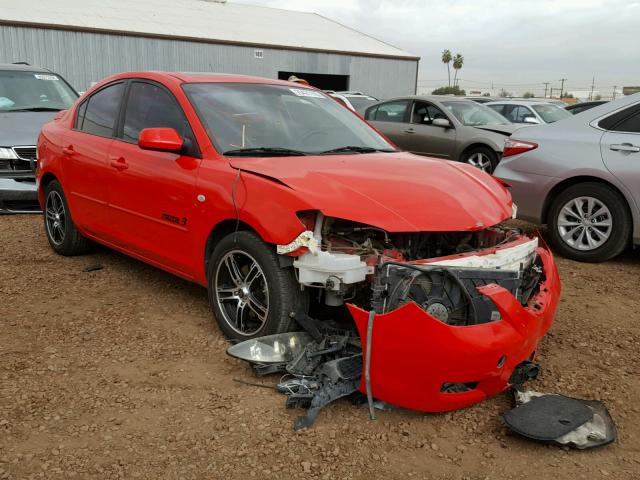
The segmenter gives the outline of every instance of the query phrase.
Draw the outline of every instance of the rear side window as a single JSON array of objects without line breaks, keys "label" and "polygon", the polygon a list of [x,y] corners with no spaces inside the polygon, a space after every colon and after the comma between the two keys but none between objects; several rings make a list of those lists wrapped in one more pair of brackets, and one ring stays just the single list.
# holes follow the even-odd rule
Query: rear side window
[{"label": "rear side window", "polygon": [[84,110],[80,109],[78,113],[84,113],[84,117],[81,126],[78,127],[81,131],[92,134],[105,137],[111,137],[119,112],[122,96],[124,89],[124,83],[119,83],[107,87],[97,92],[90,97]]},{"label": "rear side window", "polygon": [[84,101],[79,107],[77,113],[75,125],[75,128],[81,130],[82,128],[83,123],[88,103],[88,101]]},{"label": "rear side window", "polygon": [[638,113],[633,116],[626,119],[621,122],[612,129],[613,131],[624,132],[636,133],[640,133],[640,113]]},{"label": "rear side window", "polygon": [[397,122],[405,122],[409,101],[404,101],[398,101],[386,103],[379,106],[375,112],[375,114],[371,114],[369,119],[374,121]]},{"label": "rear side window", "polygon": [[497,105],[487,105],[487,106],[495,111],[500,114],[504,114],[504,112],[505,106],[501,104]]},{"label": "rear side window", "polygon": [[620,111],[602,120],[598,124],[598,126],[606,130],[625,132],[640,133],[640,104],[638,104]]}]

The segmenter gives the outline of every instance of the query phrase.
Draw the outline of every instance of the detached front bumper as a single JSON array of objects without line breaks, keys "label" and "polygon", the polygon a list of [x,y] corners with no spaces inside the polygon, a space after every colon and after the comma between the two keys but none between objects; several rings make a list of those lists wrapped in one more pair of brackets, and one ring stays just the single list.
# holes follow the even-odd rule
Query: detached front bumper
[{"label": "detached front bumper", "polygon": [[[370,377],[372,394],[376,398],[402,407],[429,412],[448,411],[466,407],[498,394],[509,387],[509,380],[517,364],[533,358],[540,341],[552,324],[560,296],[560,281],[556,265],[551,253],[546,247],[538,247],[536,251],[542,262],[545,279],[540,285],[539,291],[524,308],[509,291],[495,283],[478,287],[478,291],[493,301],[501,315],[501,320],[471,326],[452,326],[439,321],[412,302],[393,311],[375,316],[372,335]],[[354,319],[362,341],[364,355],[369,347],[367,341],[368,312],[350,303],[348,307]],[[465,384],[468,390],[456,393],[443,392],[443,387],[451,384]],[[365,392],[364,374],[359,390]]]}]

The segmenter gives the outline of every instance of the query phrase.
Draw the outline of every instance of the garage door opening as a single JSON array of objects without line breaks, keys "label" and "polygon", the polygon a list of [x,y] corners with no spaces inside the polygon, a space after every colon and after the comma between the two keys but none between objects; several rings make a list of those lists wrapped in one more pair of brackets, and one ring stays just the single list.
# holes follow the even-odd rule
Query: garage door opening
[{"label": "garage door opening", "polygon": [[278,71],[278,79],[283,80],[287,80],[291,75],[295,75],[297,77],[308,81],[313,86],[322,90],[346,91],[349,87],[349,75],[340,75],[318,74],[299,72]]}]

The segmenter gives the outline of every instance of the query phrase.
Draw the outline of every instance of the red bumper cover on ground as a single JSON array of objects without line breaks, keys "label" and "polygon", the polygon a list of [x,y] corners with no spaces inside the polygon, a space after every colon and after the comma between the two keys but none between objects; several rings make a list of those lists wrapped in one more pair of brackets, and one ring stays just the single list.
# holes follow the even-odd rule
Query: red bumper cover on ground
[{"label": "red bumper cover on ground", "polygon": [[[501,320],[473,326],[450,326],[436,319],[412,302],[388,313],[375,315],[372,339],[370,377],[373,397],[403,407],[421,411],[447,411],[467,407],[499,393],[509,387],[509,380],[515,367],[522,362],[533,358],[540,341],[552,324],[560,295],[559,275],[552,255],[546,247],[538,247],[537,252],[542,262],[545,276],[537,295],[531,299],[526,307],[522,306],[509,291],[493,283],[477,289],[492,300],[501,314]],[[363,344],[363,354],[366,354],[368,312],[354,305],[348,305],[356,324]],[[442,391],[443,384],[462,383],[472,385],[469,390],[458,393],[447,393]],[[364,374],[360,390],[365,393]]]}]

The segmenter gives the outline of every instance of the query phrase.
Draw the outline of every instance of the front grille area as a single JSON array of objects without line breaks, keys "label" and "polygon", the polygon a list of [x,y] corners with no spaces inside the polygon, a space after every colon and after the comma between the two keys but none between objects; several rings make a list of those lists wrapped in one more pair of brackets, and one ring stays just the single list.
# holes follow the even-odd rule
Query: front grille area
[{"label": "front grille area", "polygon": [[17,171],[35,171],[36,165],[37,150],[35,146],[21,146],[17,147],[12,148],[18,159],[11,160],[11,164],[10,169]]},{"label": "front grille area", "polygon": [[21,147],[13,147],[14,152],[20,159],[25,160],[37,160],[37,152],[35,146],[23,146]]}]

